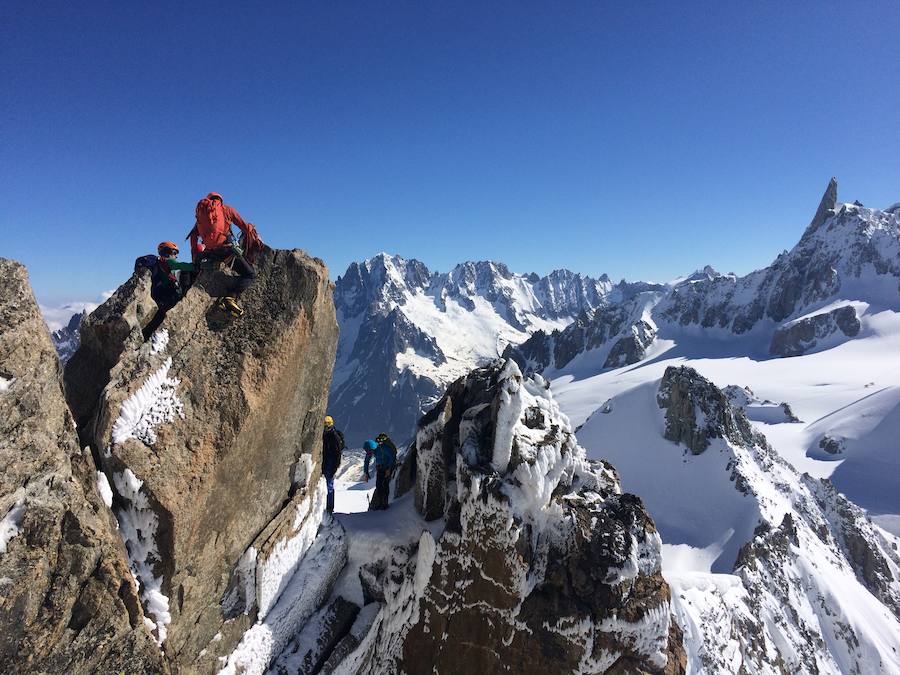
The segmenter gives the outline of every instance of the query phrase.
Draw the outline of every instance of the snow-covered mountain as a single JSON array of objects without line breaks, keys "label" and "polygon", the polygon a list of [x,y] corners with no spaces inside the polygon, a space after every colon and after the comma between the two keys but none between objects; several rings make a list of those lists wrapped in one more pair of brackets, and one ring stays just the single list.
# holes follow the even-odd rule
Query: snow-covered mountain
[{"label": "snow-covered mountain", "polygon": [[769,266],[742,277],[720,274],[709,266],[664,288],[638,294],[621,304],[588,311],[572,325],[549,334],[539,331],[521,345],[509,347],[506,353],[530,373],[565,369],[577,355],[584,367],[598,369],[634,364],[645,356],[653,340],[685,332],[713,336],[732,343],[737,336],[748,338],[739,350],[752,348],[754,357],[792,356],[832,347],[848,339],[867,336],[875,330],[871,319],[884,309],[900,310],[900,206],[882,210],[837,202],[837,182],[832,178],[814,217],[796,246],[778,256]]},{"label": "snow-covered mountain", "polygon": [[56,330],[51,333],[51,339],[58,353],[61,364],[64,365],[77,350],[80,344],[80,328],[82,321],[88,316],[88,310],[84,309],[81,313],[77,313],[73,314],[66,325]]},{"label": "snow-covered mountain", "polygon": [[604,275],[597,279],[559,269],[546,276],[514,274],[502,263],[486,261],[459,264],[448,273],[431,272],[421,262],[383,253],[362,263],[353,263],[335,284],[334,299],[341,331],[329,406],[351,445],[384,430],[399,440],[411,438],[417,418],[442,395],[446,385],[475,367],[501,354],[508,345],[521,343],[537,330],[548,332],[566,326],[582,313],[627,300],[646,285],[612,282]]},{"label": "snow-covered mountain", "polygon": [[[834,181],[798,244],[764,269],[743,277],[719,276],[679,280],[663,292],[649,293],[620,307],[603,308],[558,333],[536,335],[511,353],[530,370],[542,371],[591,458],[609,461],[619,472],[624,490],[640,495],[654,517],[663,540],[663,572],[673,591],[673,609],[685,636],[691,672],[807,673],[900,672],[900,623],[898,551],[900,525],[900,208],[881,210],[837,202]],[[629,338],[641,344],[624,363],[609,363],[614,348]]]}]

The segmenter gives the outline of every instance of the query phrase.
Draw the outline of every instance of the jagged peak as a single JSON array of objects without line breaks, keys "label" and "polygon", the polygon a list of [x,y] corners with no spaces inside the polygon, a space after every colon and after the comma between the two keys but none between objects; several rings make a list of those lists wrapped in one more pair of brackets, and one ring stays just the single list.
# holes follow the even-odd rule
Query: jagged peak
[{"label": "jagged peak", "polygon": [[836,209],[837,203],[837,179],[833,176],[829,182],[819,204],[817,210],[804,235],[804,237],[812,233],[821,226],[831,213]]}]

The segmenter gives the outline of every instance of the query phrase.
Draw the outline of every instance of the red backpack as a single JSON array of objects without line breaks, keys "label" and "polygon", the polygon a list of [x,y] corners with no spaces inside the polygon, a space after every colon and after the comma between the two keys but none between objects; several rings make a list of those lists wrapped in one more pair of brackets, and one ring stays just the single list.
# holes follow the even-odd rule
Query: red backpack
[{"label": "red backpack", "polygon": [[225,216],[222,198],[216,193],[210,193],[198,202],[195,212],[197,225],[197,232],[207,248],[215,248],[224,244],[230,228]]}]

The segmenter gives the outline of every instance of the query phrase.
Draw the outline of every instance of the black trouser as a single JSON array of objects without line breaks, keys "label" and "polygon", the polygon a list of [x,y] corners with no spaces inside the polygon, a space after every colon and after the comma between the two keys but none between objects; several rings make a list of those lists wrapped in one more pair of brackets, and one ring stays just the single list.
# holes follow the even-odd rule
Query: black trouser
[{"label": "black trouser", "polygon": [[233,256],[232,268],[239,276],[232,289],[232,293],[237,296],[244,292],[257,279],[257,274],[254,268],[242,256],[236,255],[230,247],[226,246],[204,251],[200,255],[200,263],[208,262],[217,263],[222,262]]},{"label": "black trouser", "polygon": [[151,289],[151,296],[157,304],[158,308],[154,316],[148,324],[142,330],[143,338],[146,342],[152,334],[157,330],[162,323],[168,311],[174,307],[181,298],[181,295],[176,286],[162,286]]},{"label": "black trouser", "polygon": [[369,505],[369,510],[382,510],[388,508],[389,502],[390,479],[392,472],[390,469],[384,469],[376,467],[376,487]]}]

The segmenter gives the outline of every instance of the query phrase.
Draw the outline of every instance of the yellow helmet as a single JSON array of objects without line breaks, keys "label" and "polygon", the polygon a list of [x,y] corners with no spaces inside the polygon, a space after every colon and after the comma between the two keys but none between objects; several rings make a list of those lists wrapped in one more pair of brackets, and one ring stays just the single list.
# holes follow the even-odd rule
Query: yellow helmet
[{"label": "yellow helmet", "polygon": [[332,417],[326,414],[325,418],[324,423],[326,427],[331,427],[334,425],[334,421]]}]

